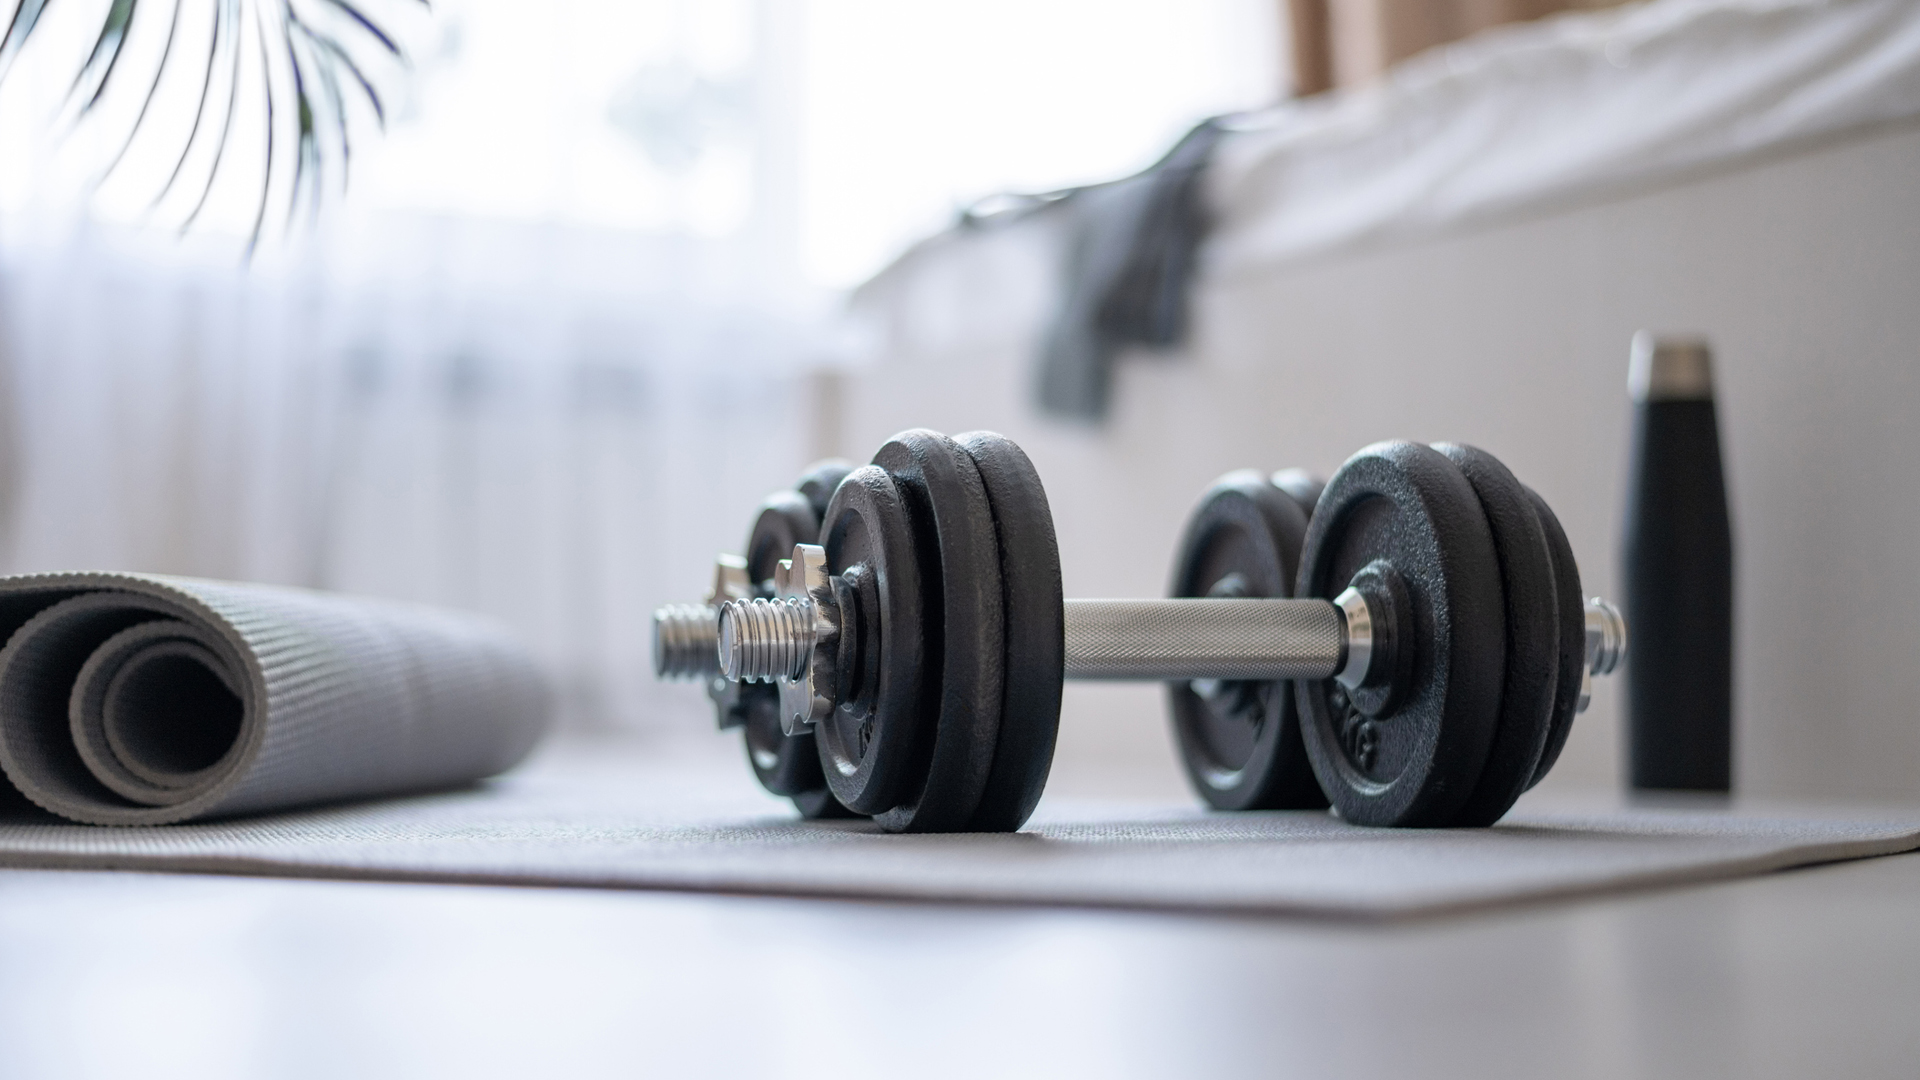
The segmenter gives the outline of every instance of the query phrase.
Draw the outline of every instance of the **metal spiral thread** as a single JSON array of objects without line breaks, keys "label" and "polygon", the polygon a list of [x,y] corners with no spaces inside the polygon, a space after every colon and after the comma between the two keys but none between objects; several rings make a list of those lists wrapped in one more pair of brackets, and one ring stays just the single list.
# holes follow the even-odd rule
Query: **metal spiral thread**
[{"label": "metal spiral thread", "polygon": [[736,600],[723,605],[719,613],[717,653],[720,675],[731,681],[770,682],[780,678],[793,679],[802,674],[815,643],[815,610],[812,601],[796,598]]},{"label": "metal spiral thread", "polygon": [[710,605],[677,604],[658,608],[653,615],[653,663],[656,677],[663,679],[709,679],[720,671],[717,650],[719,609]]},{"label": "metal spiral thread", "polygon": [[1584,611],[1587,661],[1591,674],[1606,675],[1613,672],[1625,655],[1627,644],[1627,626],[1621,613],[1615,605],[1598,597],[1587,600]]},{"label": "metal spiral thread", "polygon": [[1627,646],[1627,630],[1625,620],[1617,607],[1604,599],[1593,597],[1586,602],[1584,609],[1586,669],[1582,673],[1582,682],[1575,712],[1584,713],[1591,701],[1594,676],[1611,674],[1624,657]]}]

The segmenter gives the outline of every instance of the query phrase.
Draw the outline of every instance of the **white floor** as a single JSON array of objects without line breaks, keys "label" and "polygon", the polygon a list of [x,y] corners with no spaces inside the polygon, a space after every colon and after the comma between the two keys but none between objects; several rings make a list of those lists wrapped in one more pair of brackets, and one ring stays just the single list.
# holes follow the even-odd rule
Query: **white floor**
[{"label": "white floor", "polygon": [[1896,856],[1738,882],[1388,926],[987,907],[965,908],[651,893],[345,883],[103,873],[0,871],[0,1045],[7,1077],[538,1076],[1144,1076],[1707,1077],[1912,1076],[1919,1056],[1920,856]]}]

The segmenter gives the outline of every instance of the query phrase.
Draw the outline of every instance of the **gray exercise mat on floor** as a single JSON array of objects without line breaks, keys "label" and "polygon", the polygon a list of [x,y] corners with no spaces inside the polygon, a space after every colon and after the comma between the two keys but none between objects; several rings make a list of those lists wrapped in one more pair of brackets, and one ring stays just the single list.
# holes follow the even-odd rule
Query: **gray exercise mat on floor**
[{"label": "gray exercise mat on floor", "polygon": [[239,821],[143,829],[107,829],[43,823],[0,823],[0,866],[195,871],[319,877],[692,890],[820,896],[1390,917],[1686,881],[1702,881],[1920,847],[1920,811],[1759,816],[1742,812],[1623,809],[1580,812],[1522,807],[1491,830],[1405,831],[1350,827],[1322,813],[1211,814],[1188,808],[1049,802],[1020,835],[885,836],[863,822],[804,823],[733,776],[723,782],[616,755],[589,755],[556,763],[551,756],[533,769],[462,792]]},{"label": "gray exercise mat on floor", "polygon": [[296,807],[354,798],[448,788],[501,772],[524,758],[545,731],[548,696],[542,677],[527,652],[491,620],[417,606],[288,588],[144,575],[76,572],[0,579],[0,771],[0,810],[30,802],[63,817],[95,825],[151,825]]}]

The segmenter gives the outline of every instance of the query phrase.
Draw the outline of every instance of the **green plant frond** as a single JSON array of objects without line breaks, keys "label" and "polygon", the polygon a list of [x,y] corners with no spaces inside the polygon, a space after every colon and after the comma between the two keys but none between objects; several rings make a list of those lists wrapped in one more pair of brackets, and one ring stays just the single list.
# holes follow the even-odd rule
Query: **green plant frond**
[{"label": "green plant frond", "polygon": [[37,27],[39,19],[51,0],[19,0],[9,20],[4,36],[0,36],[0,79],[3,79],[14,58]]},{"label": "green plant frond", "polygon": [[160,59],[142,102],[141,107],[122,142],[119,150],[100,174],[101,180],[113,173],[130,148],[134,138],[141,128],[156,96],[163,75],[171,59],[179,28],[181,4],[176,2],[173,7],[168,32]]},{"label": "green plant frond", "polygon": [[[233,121],[238,109],[238,98],[241,82],[243,46],[238,36],[243,30],[245,12],[240,5],[242,0],[221,0],[221,10],[231,12],[231,27],[228,37],[231,43],[228,51],[232,61],[229,77],[229,93],[221,130],[215,147],[212,165],[197,201],[180,228],[183,233],[191,227],[205,207],[220,171],[231,135]],[[269,82],[265,93],[270,105],[272,88]]]},{"label": "green plant frond", "polygon": [[[188,162],[207,159],[206,172],[181,228],[188,229],[200,218],[230,152],[237,115],[247,100],[259,100],[267,119],[264,168],[248,249],[250,253],[260,239],[282,158],[290,156],[291,180],[283,183],[289,226],[303,196],[318,210],[326,175],[337,167],[345,191],[357,118],[351,100],[362,97],[382,130],[388,118],[386,81],[409,60],[390,24],[391,9],[399,5],[433,11],[430,0],[172,0],[164,42],[152,75],[116,77],[138,24],[156,12],[138,0],[110,0],[88,52],[67,87],[70,122],[100,123],[125,113],[97,108],[112,95],[140,94],[139,108],[95,182],[100,184],[121,168],[159,100],[176,91],[166,72],[182,63],[202,69],[192,122],[149,208],[157,211],[188,175],[201,175]],[[0,35],[0,91],[20,52],[44,25],[55,0],[15,0]],[[190,4],[212,6],[203,60],[182,30],[182,9]],[[257,79],[241,58],[256,46],[261,59]],[[383,57],[378,74],[368,63]]]},{"label": "green plant frond", "polygon": [[[319,148],[313,102],[309,95],[301,55],[296,48],[291,20],[282,20],[281,36],[294,86],[297,127],[297,139],[294,163],[295,170],[287,204],[286,224],[290,227],[299,204],[303,181],[307,181],[310,168],[317,173]],[[310,201],[318,207],[318,191]]]},{"label": "green plant frond", "polygon": [[381,127],[384,131],[386,115],[380,94],[361,68],[341,45],[332,39],[316,35],[311,38],[318,47],[343,69],[353,76],[375,113]]},{"label": "green plant frond", "polygon": [[392,54],[397,57],[403,55],[398,45],[379,27],[358,10],[356,6],[346,0],[325,0],[329,5],[345,14],[375,38]]},{"label": "green plant frond", "polygon": [[[315,63],[315,70],[325,95],[325,99],[334,119],[340,157],[341,191],[345,191],[349,181],[351,169],[351,139],[348,128],[346,106],[335,68],[329,64]],[[314,52],[314,45],[310,38],[306,38],[304,28],[295,23],[290,23],[289,31],[299,31],[310,55]],[[317,209],[318,193],[316,189],[314,200]],[[318,152],[316,147],[316,166]]]},{"label": "green plant frond", "polygon": [[207,104],[210,99],[213,80],[225,28],[224,20],[216,17],[211,24],[211,33],[207,55],[207,61],[194,121],[174,167],[165,183],[156,195],[150,207],[157,207],[165,198],[177,181],[193,147],[197,142],[206,113]]},{"label": "green plant frond", "polygon": [[[263,75],[268,82],[268,91],[265,95],[266,117],[265,132],[266,136],[265,169],[258,206],[246,249],[249,259],[256,248],[264,222],[271,190],[275,157],[274,150],[276,131],[274,101],[275,96],[271,91],[272,67],[264,22],[256,11],[255,27]],[[290,198],[297,197],[297,182]]]},{"label": "green plant frond", "polygon": [[91,110],[105,92],[122,51],[129,27],[139,0],[112,0],[88,58],[75,78],[68,92],[69,100],[78,93],[84,81],[96,70],[101,72],[86,103],[81,109],[82,114]]}]

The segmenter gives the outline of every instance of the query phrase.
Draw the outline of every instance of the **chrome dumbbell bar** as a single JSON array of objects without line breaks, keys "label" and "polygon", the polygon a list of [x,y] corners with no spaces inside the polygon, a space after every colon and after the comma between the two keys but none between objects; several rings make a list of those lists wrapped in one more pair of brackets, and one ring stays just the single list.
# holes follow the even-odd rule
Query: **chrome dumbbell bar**
[{"label": "chrome dumbbell bar", "polygon": [[[1065,677],[1079,681],[1334,680],[1352,689],[1366,682],[1376,652],[1374,622],[1365,598],[1350,587],[1331,602],[1317,599],[1170,599],[1065,601]],[[824,551],[811,545],[798,545],[776,579],[776,597],[664,608],[656,617],[654,667],[663,676],[717,678],[729,682],[771,682],[782,688],[784,726],[792,733],[809,727],[831,703],[815,690],[817,659],[832,654],[838,634],[838,615],[824,571]],[[1612,673],[1625,653],[1625,622],[1612,604],[1594,597],[1585,603],[1586,649],[1581,710],[1587,705],[1591,676]]]}]

